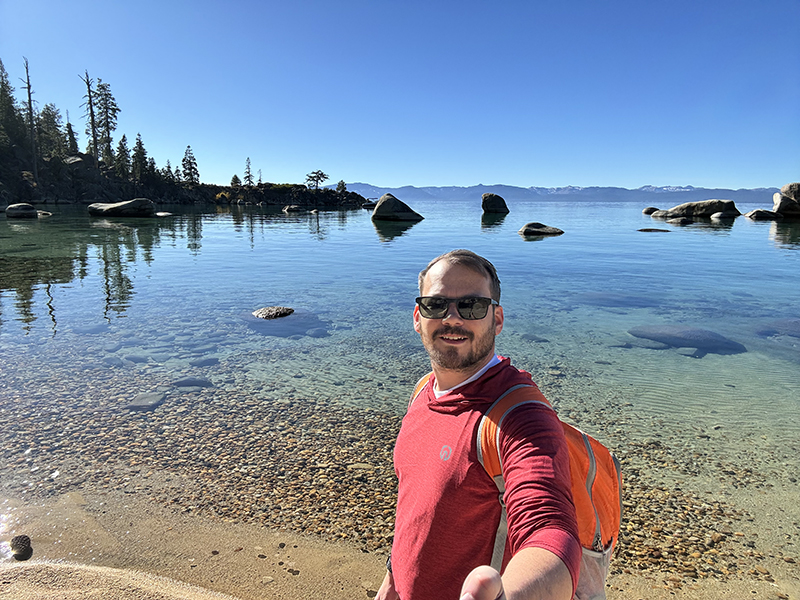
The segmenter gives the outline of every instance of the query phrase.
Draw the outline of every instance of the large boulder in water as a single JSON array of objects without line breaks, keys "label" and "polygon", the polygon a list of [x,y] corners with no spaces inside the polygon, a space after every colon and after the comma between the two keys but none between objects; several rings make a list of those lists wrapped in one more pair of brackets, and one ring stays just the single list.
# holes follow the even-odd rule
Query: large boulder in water
[{"label": "large boulder in water", "polygon": [[5,214],[7,218],[26,219],[36,219],[39,215],[37,210],[32,204],[25,203],[10,204],[5,210]]},{"label": "large boulder in water", "polygon": [[484,213],[499,214],[506,214],[510,212],[504,199],[499,195],[492,193],[484,193],[482,196],[482,209]]},{"label": "large boulder in water", "polygon": [[373,211],[372,220],[404,221],[421,221],[424,217],[413,211],[410,207],[390,193],[385,193],[379,200]]},{"label": "large boulder in water", "polygon": [[655,341],[670,347],[681,348],[695,348],[694,357],[701,358],[709,353],[724,355],[742,353],[747,351],[743,345],[714,332],[708,330],[679,325],[667,325],[639,326],[631,329],[627,332],[634,337]]},{"label": "large boulder in water", "polygon": [[[781,192],[778,192],[773,195],[773,207],[772,212],[780,214],[784,217],[794,219],[800,218],[800,202]],[[793,191],[787,189],[787,191]]]},{"label": "large boulder in water", "polygon": [[797,202],[800,202],[800,183],[790,183],[783,185],[780,191],[781,194]]},{"label": "large boulder in water", "polygon": [[554,227],[548,226],[538,222],[530,222],[523,226],[518,232],[522,237],[532,237],[555,236],[562,235],[564,231]]},{"label": "large boulder in water", "polygon": [[749,212],[744,215],[747,219],[758,221],[772,221],[784,219],[782,214],[773,211],[769,211],[764,209],[756,209]]},{"label": "large boulder in water", "polygon": [[155,216],[156,210],[156,206],[150,199],[144,198],[138,198],[128,201],[113,203],[93,203],[86,208],[91,216],[119,217],[151,217]]},{"label": "large boulder in water", "polygon": [[698,201],[681,204],[666,210],[658,210],[651,213],[651,217],[669,219],[683,217],[710,217],[716,213],[722,213],[722,217],[735,217],[741,214],[732,200],[716,199],[710,199],[708,200]]}]

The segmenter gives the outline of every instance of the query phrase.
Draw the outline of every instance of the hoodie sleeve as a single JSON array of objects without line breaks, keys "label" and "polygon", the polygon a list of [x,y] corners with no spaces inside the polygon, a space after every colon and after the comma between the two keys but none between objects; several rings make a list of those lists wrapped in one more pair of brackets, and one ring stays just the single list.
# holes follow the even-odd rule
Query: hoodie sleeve
[{"label": "hoodie sleeve", "polygon": [[506,491],[504,497],[507,509],[508,525],[508,544],[512,555],[527,547],[539,547],[555,553],[569,569],[575,590],[579,574],[581,554],[575,510],[572,499],[570,477],[569,455],[561,424],[555,412],[550,408],[535,404],[525,404],[517,407],[506,416],[500,432],[499,445]]}]

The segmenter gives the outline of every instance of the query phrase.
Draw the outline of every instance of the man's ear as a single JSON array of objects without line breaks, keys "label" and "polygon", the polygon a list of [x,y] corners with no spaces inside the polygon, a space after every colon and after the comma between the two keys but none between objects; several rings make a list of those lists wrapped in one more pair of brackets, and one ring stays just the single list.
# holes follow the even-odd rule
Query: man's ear
[{"label": "man's ear", "polygon": [[419,306],[415,304],[413,315],[414,328],[417,333],[421,333],[420,318],[419,310]]},{"label": "man's ear", "polygon": [[495,335],[499,335],[503,328],[504,319],[504,315],[502,306],[494,306],[495,316]]}]

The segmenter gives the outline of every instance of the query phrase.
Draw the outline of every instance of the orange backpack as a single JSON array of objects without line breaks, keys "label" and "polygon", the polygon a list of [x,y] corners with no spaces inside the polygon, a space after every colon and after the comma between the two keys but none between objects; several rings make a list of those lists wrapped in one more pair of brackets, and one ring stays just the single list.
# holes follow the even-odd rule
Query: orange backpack
[{"label": "orange backpack", "polygon": [[[605,600],[605,580],[608,574],[611,556],[618,539],[622,508],[622,484],[620,463],[606,447],[590,436],[569,424],[562,422],[570,456],[571,488],[576,512],[582,555],[579,579],[574,598],[578,600]],[[505,489],[498,447],[499,433],[505,416],[517,406],[533,402],[554,409],[533,383],[516,385],[504,392],[486,411],[479,424],[477,432],[477,449],[480,462],[498,487],[502,509],[500,526],[496,540],[491,565],[499,571],[502,564],[507,534],[506,509],[503,499]],[[429,380],[430,374],[419,381],[412,397],[412,402]]]}]

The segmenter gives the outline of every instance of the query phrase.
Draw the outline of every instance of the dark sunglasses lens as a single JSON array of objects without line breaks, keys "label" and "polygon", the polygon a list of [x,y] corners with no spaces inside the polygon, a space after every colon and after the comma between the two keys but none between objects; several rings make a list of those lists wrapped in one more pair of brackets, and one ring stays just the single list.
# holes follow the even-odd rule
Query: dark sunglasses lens
[{"label": "dark sunglasses lens", "polygon": [[448,300],[441,298],[425,297],[419,299],[420,312],[424,318],[436,319],[443,318],[447,312],[448,304]]},{"label": "dark sunglasses lens", "polygon": [[484,298],[464,298],[458,301],[457,308],[461,317],[468,320],[479,320],[485,317],[492,300]]}]

